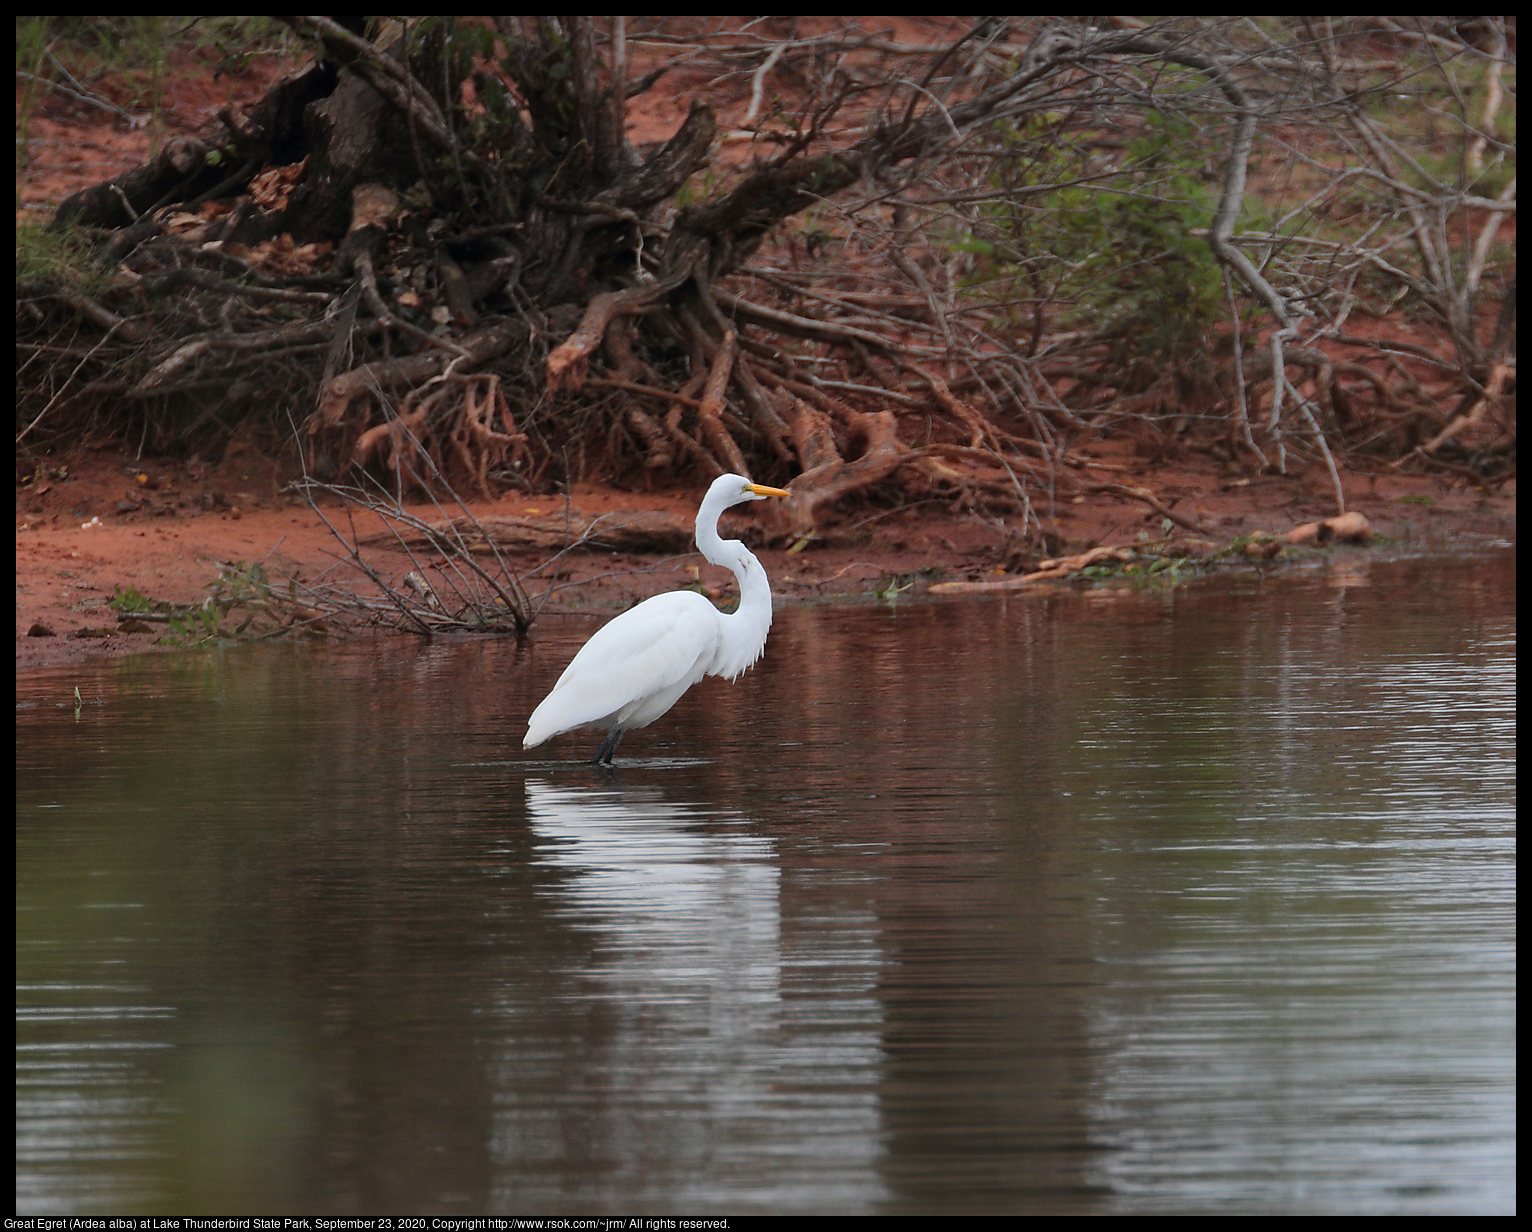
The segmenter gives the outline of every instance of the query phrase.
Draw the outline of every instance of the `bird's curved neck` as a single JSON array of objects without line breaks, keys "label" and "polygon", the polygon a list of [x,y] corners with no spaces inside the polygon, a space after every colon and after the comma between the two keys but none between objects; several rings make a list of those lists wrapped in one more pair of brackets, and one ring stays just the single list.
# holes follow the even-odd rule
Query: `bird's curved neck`
[{"label": "bird's curved neck", "polygon": [[710,500],[704,502],[697,515],[695,537],[698,549],[709,562],[733,569],[738,573],[734,559],[728,549],[741,545],[736,540],[725,540],[718,534],[717,523],[725,506],[714,507],[714,503]]},{"label": "bird's curved neck", "polygon": [[697,547],[710,563],[731,569],[739,583],[740,599],[736,612],[724,616],[724,644],[720,649],[714,674],[732,678],[753,664],[760,654],[772,620],[772,599],[769,582],[763,567],[740,541],[722,539],[716,530],[717,519],[722,510],[710,510],[705,506],[699,513],[696,534]]}]

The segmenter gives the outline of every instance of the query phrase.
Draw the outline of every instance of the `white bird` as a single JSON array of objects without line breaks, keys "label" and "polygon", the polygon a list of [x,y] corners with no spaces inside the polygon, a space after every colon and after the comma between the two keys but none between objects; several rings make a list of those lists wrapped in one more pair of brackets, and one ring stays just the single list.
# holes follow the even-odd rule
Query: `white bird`
[{"label": "white bird", "polygon": [[768,577],[756,557],[739,541],[721,539],[716,526],[722,511],[734,505],[771,496],[789,496],[785,490],[755,484],[737,474],[724,474],[713,482],[700,506],[696,522],[696,545],[709,562],[732,569],[739,583],[740,601],[734,614],[724,614],[699,592],[679,591],[652,597],[605,624],[577,653],[555,685],[530,716],[523,748],[530,748],[576,727],[610,723],[610,730],[590,764],[609,764],[626,729],[646,726],[665,714],[694,683],[711,674],[733,680],[760,658],[771,623],[772,603]]}]

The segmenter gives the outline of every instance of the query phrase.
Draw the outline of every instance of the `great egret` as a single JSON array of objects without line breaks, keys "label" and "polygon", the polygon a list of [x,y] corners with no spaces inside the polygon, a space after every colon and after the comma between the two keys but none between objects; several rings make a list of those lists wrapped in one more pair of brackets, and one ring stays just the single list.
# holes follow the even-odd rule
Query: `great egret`
[{"label": "great egret", "polygon": [[709,562],[732,569],[739,583],[740,601],[734,614],[722,614],[706,597],[689,590],[654,596],[608,622],[585,643],[530,718],[523,748],[531,748],[558,734],[587,725],[610,723],[610,730],[590,764],[609,764],[626,729],[646,726],[666,713],[691,686],[709,674],[734,680],[761,656],[771,622],[772,604],[768,576],[754,555],[739,541],[720,538],[716,522],[727,507],[767,497],[786,497],[789,492],[756,484],[737,474],[725,474],[714,480],[700,506],[696,522],[696,545]]}]

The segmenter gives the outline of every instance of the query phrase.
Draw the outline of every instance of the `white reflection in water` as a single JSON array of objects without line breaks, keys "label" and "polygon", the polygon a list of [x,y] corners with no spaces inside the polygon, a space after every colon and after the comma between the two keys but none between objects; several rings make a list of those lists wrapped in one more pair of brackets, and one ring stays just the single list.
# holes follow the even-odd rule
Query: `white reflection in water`
[{"label": "white reflection in water", "polygon": [[[493,1141],[506,1205],[535,1210],[540,1199],[611,1201],[630,1211],[659,1200],[669,1209],[863,1210],[887,1197],[876,1167],[882,1154],[877,1082],[881,1060],[881,1012],[873,994],[879,958],[870,917],[820,920],[800,944],[813,952],[795,953],[783,943],[782,874],[773,840],[747,830],[746,819],[667,800],[656,790],[562,788],[531,779],[524,785],[538,863],[555,872],[538,891],[556,917],[588,939],[579,960],[559,973],[582,1030],[567,1063],[585,1089],[532,1096],[521,1057],[505,1059]],[[835,970],[833,997],[816,987],[819,969]],[[585,1182],[572,1181],[578,1153],[590,1157]],[[537,1165],[562,1163],[556,1174]]]},{"label": "white reflection in water", "polygon": [[[167,1043],[92,1040],[87,1038],[65,1042],[21,1042],[16,1048],[16,1210],[25,1214],[62,1214],[143,1209],[160,1196],[153,1180],[140,1174],[145,1163],[158,1155],[148,1131],[163,1115],[163,1094],[140,1067],[138,1053],[169,1048]],[[114,1007],[56,1008],[47,1014],[18,1015],[18,1022],[81,1023],[87,1033],[122,1020],[168,1018],[173,1014],[159,1007],[140,1007],[144,1012],[114,1013]],[[74,990],[87,993],[116,992],[107,985]],[[18,997],[37,990],[18,988]],[[68,993],[67,985],[50,991]]]}]

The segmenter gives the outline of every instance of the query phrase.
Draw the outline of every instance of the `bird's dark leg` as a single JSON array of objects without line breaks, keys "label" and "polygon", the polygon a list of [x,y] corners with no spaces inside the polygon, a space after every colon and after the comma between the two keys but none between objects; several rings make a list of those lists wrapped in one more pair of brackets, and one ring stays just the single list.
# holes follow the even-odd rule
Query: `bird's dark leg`
[{"label": "bird's dark leg", "polygon": [[589,764],[595,766],[604,764],[611,765],[614,753],[624,734],[624,730],[620,724],[614,724],[594,757],[590,760]]}]

